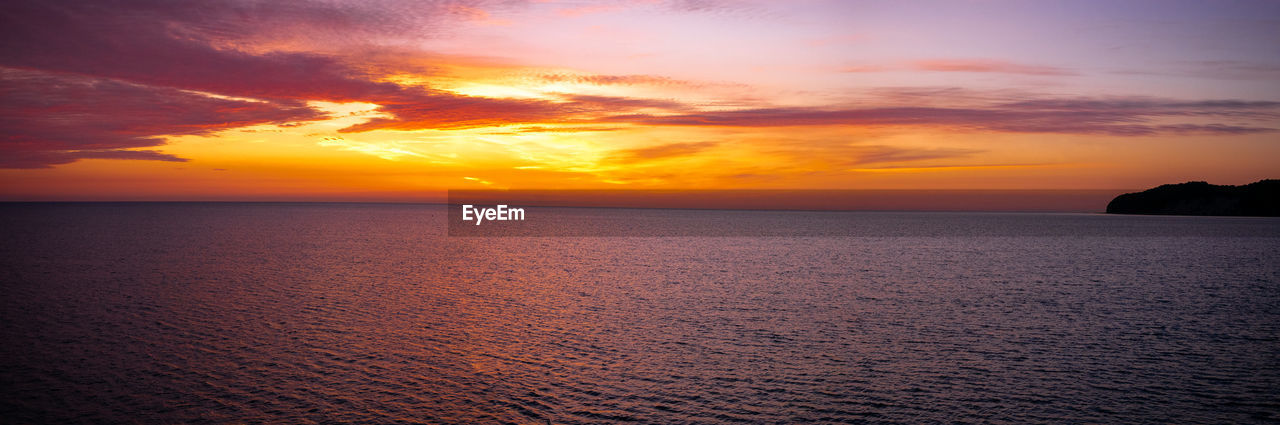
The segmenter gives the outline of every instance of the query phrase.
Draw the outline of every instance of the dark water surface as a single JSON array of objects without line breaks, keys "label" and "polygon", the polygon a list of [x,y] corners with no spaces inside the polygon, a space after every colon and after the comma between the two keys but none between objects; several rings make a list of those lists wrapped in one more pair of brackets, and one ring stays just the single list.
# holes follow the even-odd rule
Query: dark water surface
[{"label": "dark water surface", "polygon": [[[437,206],[325,204],[0,204],[0,416],[7,422],[173,422],[682,423],[828,422],[907,423],[1274,423],[1280,420],[1280,220],[1259,218],[1126,217],[1080,214],[848,213],[733,212],[776,223],[885,223],[863,237],[446,237],[445,209]],[[1003,223],[1074,229],[1068,232],[1010,231]],[[694,216],[715,227],[726,214]],[[685,227],[689,212],[672,211]]]}]

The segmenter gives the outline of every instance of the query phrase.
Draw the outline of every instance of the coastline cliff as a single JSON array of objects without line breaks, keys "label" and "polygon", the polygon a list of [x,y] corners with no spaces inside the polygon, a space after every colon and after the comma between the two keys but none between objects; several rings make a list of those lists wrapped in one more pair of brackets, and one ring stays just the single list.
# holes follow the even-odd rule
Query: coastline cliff
[{"label": "coastline cliff", "polygon": [[1112,214],[1194,215],[1233,216],[1280,216],[1280,180],[1270,179],[1239,186],[1223,185],[1213,185],[1206,182],[1191,182],[1163,185],[1146,191],[1119,195],[1108,204],[1106,212]]}]

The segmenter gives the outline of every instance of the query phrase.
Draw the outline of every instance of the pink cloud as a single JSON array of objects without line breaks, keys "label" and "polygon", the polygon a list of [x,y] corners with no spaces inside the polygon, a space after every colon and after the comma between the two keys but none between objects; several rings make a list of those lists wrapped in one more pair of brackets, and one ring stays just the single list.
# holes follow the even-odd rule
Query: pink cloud
[{"label": "pink cloud", "polygon": [[840,72],[851,73],[885,72],[891,70],[889,67],[877,65],[853,65],[840,68]]},{"label": "pink cloud", "polygon": [[1073,71],[1063,68],[1044,66],[1029,65],[997,60],[971,59],[930,59],[891,64],[858,64],[846,66],[839,69],[840,72],[853,73],[883,72],[907,70],[938,72],[998,73],[1046,76],[1065,76],[1078,75]]},{"label": "pink cloud", "polygon": [[970,59],[934,59],[930,60],[920,60],[910,63],[913,69],[925,71],[948,72],[998,73],[1030,75],[1059,76],[1076,75],[1071,71],[1066,69],[1054,67],[1029,65],[996,60]]},{"label": "pink cloud", "polygon": [[560,16],[570,17],[579,17],[581,16],[609,12],[620,9],[624,6],[616,4],[592,4],[588,5],[581,5],[563,8],[556,11]]},{"label": "pink cloud", "polygon": [[603,75],[561,74],[543,74],[535,77],[537,80],[551,83],[562,82],[597,85],[616,85],[631,86],[636,85],[659,86],[697,86],[701,84],[692,82],[673,79],[668,77],[649,75]]}]

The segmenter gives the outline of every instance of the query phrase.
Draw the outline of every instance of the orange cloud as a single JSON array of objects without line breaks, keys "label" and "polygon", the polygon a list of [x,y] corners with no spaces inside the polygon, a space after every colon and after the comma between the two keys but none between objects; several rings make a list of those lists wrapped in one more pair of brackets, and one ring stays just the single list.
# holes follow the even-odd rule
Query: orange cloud
[{"label": "orange cloud", "polygon": [[667,158],[687,156],[694,155],[716,147],[718,142],[685,142],[681,143],[672,143],[642,148],[624,150],[618,151],[608,158],[607,162],[622,164],[629,164]]}]

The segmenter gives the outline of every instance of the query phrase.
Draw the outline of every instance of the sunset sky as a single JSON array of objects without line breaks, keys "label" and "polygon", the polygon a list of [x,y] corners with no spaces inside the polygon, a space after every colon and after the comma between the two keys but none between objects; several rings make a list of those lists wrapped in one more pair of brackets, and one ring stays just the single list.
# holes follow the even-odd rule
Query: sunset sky
[{"label": "sunset sky", "polygon": [[1080,1],[602,1],[326,1],[322,2],[125,0],[97,2],[15,0],[0,4],[0,130],[0,200],[433,200],[447,189],[666,189],[1134,189],[1189,180],[1235,185],[1280,176],[1280,2]]}]

